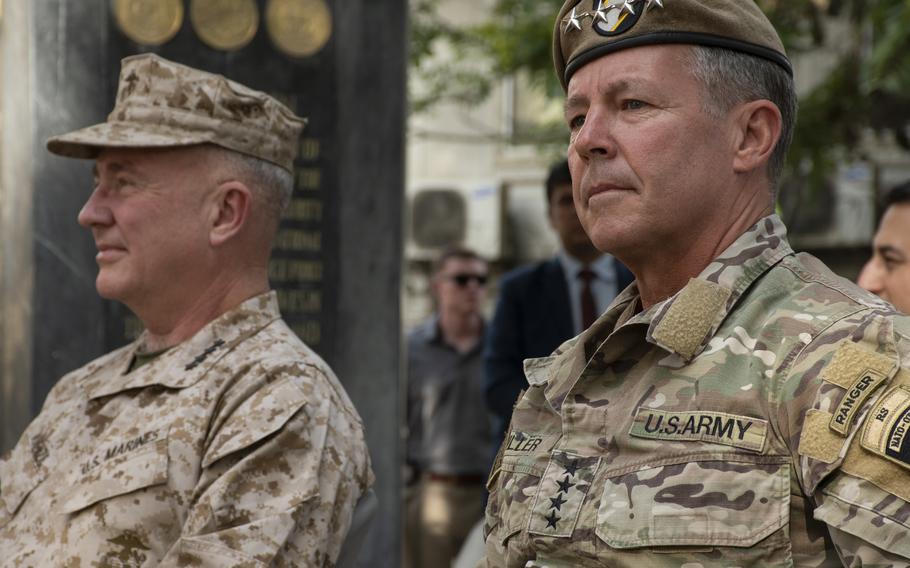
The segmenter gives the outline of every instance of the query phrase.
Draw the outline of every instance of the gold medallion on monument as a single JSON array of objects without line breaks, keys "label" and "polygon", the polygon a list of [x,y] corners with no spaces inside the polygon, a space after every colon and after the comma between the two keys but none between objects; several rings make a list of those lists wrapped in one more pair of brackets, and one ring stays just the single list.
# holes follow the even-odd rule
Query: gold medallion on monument
[{"label": "gold medallion on monument", "polygon": [[255,0],[192,0],[190,7],[190,19],[197,34],[203,42],[213,48],[227,51],[240,49],[249,43],[256,34],[259,24],[259,12]]},{"label": "gold medallion on monument", "polygon": [[274,43],[280,50],[293,57],[305,57],[315,54],[325,46],[332,34],[332,17],[325,0],[269,0],[266,10],[266,21],[268,32]]},{"label": "gold medallion on monument", "polygon": [[131,40],[144,45],[155,46],[165,43],[176,35],[183,23],[184,12],[182,0],[112,0],[113,9],[116,22],[123,33]]}]

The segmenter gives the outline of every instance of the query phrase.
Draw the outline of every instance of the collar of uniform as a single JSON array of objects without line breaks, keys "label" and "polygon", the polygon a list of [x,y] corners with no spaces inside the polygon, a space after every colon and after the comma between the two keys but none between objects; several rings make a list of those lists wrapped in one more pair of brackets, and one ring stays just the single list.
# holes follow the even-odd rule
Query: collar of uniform
[{"label": "collar of uniform", "polygon": [[762,219],[743,234],[676,295],[641,312],[633,315],[640,298],[635,282],[620,294],[600,318],[562,351],[557,350],[545,388],[545,396],[555,410],[560,408],[564,398],[587,368],[594,363],[605,343],[618,329],[638,325],[647,326],[646,340],[689,361],[704,349],[727,315],[743,294],[762,274],[793,252],[786,238],[786,228],[776,214]]},{"label": "collar of uniform", "polygon": [[189,387],[198,382],[217,361],[244,340],[281,317],[276,294],[272,291],[249,299],[209,323],[191,338],[183,343],[175,346],[151,362],[132,372],[127,372],[136,350],[143,344],[145,333],[125,351],[115,365],[121,369],[115,379],[95,380],[89,377],[88,394],[90,399],[112,395],[130,389],[158,385],[177,389]]},{"label": "collar of uniform", "polygon": [[759,277],[785,257],[794,253],[786,238],[786,228],[777,215],[770,215],[762,219],[745,232],[673,297],[630,319],[629,323],[648,323],[647,341],[680,356],[684,361],[689,362],[703,350],[727,316],[745,292]]}]

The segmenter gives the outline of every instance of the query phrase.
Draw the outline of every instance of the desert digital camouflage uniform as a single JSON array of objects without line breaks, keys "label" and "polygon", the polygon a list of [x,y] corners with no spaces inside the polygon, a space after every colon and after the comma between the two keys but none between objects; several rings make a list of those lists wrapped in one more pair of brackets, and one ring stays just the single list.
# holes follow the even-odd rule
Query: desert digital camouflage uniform
[{"label": "desert digital camouflage uniform", "polygon": [[4,567],[79,567],[202,566],[207,567],[334,566],[357,501],[373,483],[361,420],[330,368],[291,332],[281,319],[274,292],[252,298],[214,320],[188,340],[140,367],[128,372],[141,340],[105,356],[64,377],[52,390],[39,417],[32,422],[13,451],[0,464],[0,564]]},{"label": "desert digital camouflage uniform", "polygon": [[813,256],[792,253],[782,221],[772,215],[756,223],[676,295],[637,314],[638,290],[631,285],[589,330],[560,347],[552,357],[525,361],[530,386],[515,408],[509,434],[490,475],[490,494],[484,530],[487,556],[481,567],[572,567],[867,566],[908,566],[910,555],[910,444],[904,434],[910,430],[910,352],[910,321],[885,303],[832,273]]}]

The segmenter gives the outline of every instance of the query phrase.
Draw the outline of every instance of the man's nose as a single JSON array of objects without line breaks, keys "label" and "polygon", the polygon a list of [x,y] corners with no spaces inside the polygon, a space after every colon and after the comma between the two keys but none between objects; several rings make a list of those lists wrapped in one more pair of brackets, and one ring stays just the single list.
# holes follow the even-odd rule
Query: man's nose
[{"label": "man's nose", "polygon": [[84,227],[89,228],[100,225],[104,226],[112,224],[113,216],[109,207],[100,188],[95,188],[80,211],[77,218],[79,224]]},{"label": "man's nose", "polygon": [[609,118],[598,113],[589,113],[584,123],[576,132],[572,145],[572,149],[585,159],[598,158],[610,158],[615,157],[617,150],[616,142],[613,136],[612,129]]},{"label": "man's nose", "polygon": [[880,294],[883,290],[883,273],[880,262],[876,259],[872,258],[864,265],[857,280],[857,284],[864,289],[875,294]]}]

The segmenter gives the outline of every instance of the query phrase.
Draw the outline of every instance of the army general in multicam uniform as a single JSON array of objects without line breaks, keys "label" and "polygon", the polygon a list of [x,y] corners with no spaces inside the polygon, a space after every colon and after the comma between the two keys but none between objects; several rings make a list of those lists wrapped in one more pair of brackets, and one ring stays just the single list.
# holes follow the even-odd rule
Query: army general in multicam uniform
[{"label": "army general in multicam uniform", "polygon": [[332,566],[351,549],[342,545],[373,480],[361,420],[332,370],[283,323],[267,280],[268,257],[282,208],[290,196],[292,165],[303,121],[271,97],[223,78],[149,55],[124,59],[116,105],[107,122],[51,139],[47,148],[60,155],[95,159],[95,186],[78,219],[92,232],[99,252],[96,286],[101,296],[122,301],[137,314],[147,328],[138,340],[63,377],[50,393],[41,412],[0,465],[0,566],[7,567],[94,567],[203,566],[207,567]]},{"label": "army general in multicam uniform", "polygon": [[791,67],[775,30],[751,0],[619,0],[611,5],[595,0],[569,0],[558,13],[553,52],[557,71],[567,92],[566,119],[571,133],[569,152],[576,206],[593,243],[628,265],[637,277],[590,329],[559,347],[551,357],[525,361],[528,389],[515,408],[509,433],[490,474],[483,567],[533,567],[908,566],[910,553],[910,321],[887,304],[832,273],[818,260],[790,249],[784,224],[773,212],[774,195],[796,114]]}]

